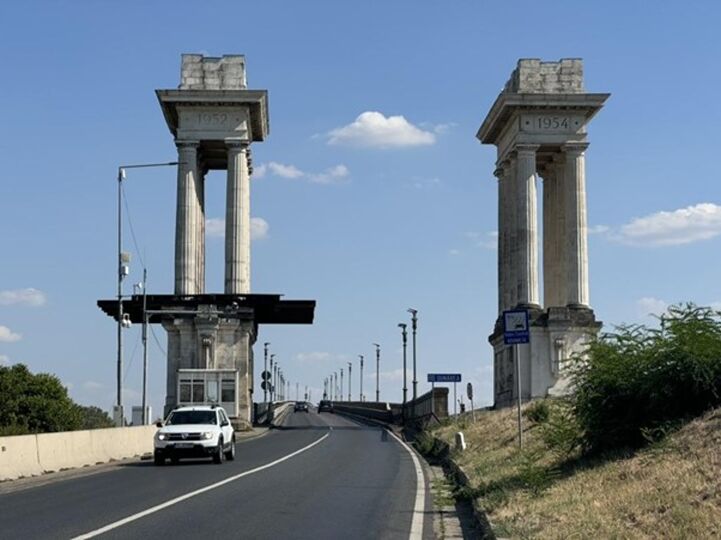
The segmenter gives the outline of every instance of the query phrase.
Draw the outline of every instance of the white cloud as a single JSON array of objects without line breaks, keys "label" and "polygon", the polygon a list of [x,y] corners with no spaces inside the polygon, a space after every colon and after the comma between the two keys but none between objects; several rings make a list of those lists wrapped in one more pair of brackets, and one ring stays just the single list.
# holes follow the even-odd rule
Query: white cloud
[{"label": "white cloud", "polygon": [[337,184],[346,181],[350,174],[348,167],[342,164],[337,165],[330,167],[319,173],[306,172],[293,165],[283,164],[275,162],[259,165],[255,170],[254,177],[261,178],[268,174],[288,179],[300,179],[305,180],[311,183],[322,184]]},{"label": "white cloud", "polygon": [[681,245],[711,239],[721,234],[721,206],[711,203],[702,203],[672,211],[660,211],[641,218],[636,218],[621,227],[619,233],[613,236],[616,240],[631,245],[658,246]]},{"label": "white cloud", "polygon": [[668,306],[668,303],[660,299],[652,297],[644,297],[637,300],[636,304],[639,316],[644,317],[652,315],[659,315],[665,312]]},{"label": "white cloud", "polygon": [[598,225],[594,226],[588,227],[588,234],[592,235],[597,234],[603,234],[609,232],[610,228],[609,226],[603,225]]},{"label": "white cloud", "polygon": [[347,167],[341,164],[330,168],[319,174],[308,174],[306,175],[310,182],[321,184],[332,184],[339,183],[349,176],[349,171]]},{"label": "white cloud", "polygon": [[85,381],[82,385],[84,389],[89,391],[94,392],[101,390],[105,388],[105,387],[106,386],[101,383],[95,382],[97,381],[87,380],[89,381]]},{"label": "white cloud", "polygon": [[498,231],[489,231],[485,233],[475,232],[466,232],[465,235],[468,238],[478,247],[491,250],[496,250],[498,242]]},{"label": "white cloud", "polygon": [[19,334],[12,332],[8,327],[0,325],[0,342],[10,343],[15,342],[20,340],[22,336]]},{"label": "white cloud", "polygon": [[456,249],[450,249],[449,252],[450,255],[455,256],[460,255],[460,250]]},{"label": "white cloud", "polygon": [[430,189],[438,186],[442,184],[441,178],[436,177],[430,178],[418,178],[414,179],[412,186],[417,189]]},{"label": "white cloud", "polygon": [[23,305],[35,307],[44,305],[46,302],[46,296],[42,291],[32,288],[24,288],[26,289],[8,290],[0,291],[0,305]]},{"label": "white cloud", "polygon": [[[208,218],[206,221],[206,236],[210,238],[223,238],[225,234],[225,222],[224,218]],[[269,225],[265,219],[257,217],[251,217],[251,240],[261,240],[268,237]]]},{"label": "white cloud", "polygon": [[[381,371],[379,374],[379,379],[387,381],[397,381],[402,382],[403,378],[403,368],[393,370],[389,371]],[[412,369],[406,369],[406,375],[407,383],[410,393],[412,385]],[[375,370],[371,370],[371,372],[366,374],[364,378],[369,379],[375,380]]]},{"label": "white cloud", "polygon": [[317,363],[326,362],[331,359],[332,355],[327,352],[316,351],[312,352],[301,352],[296,355],[297,360],[302,363]]},{"label": "white cloud", "polygon": [[293,179],[302,177],[304,174],[303,172],[293,165],[288,165],[275,162],[270,162],[261,166],[264,167],[264,171],[266,170],[272,174],[284,178]]},{"label": "white cloud", "polygon": [[375,111],[367,111],[362,113],[350,124],[331,130],[328,134],[328,144],[360,147],[383,148],[394,148],[430,145],[435,143],[435,135],[429,131],[425,131],[410,123],[402,115],[385,117],[382,113]]},{"label": "white cloud", "polygon": [[269,230],[269,225],[267,221],[262,218],[258,217],[251,217],[251,240],[259,240],[267,238]]},{"label": "white cloud", "polygon": [[6,365],[5,366],[10,364],[10,360],[8,356],[6,355],[0,355],[0,366]]},{"label": "white cloud", "polygon": [[224,237],[225,231],[225,220],[222,218],[207,218],[206,221],[206,225],[205,232],[207,237],[211,237],[220,238]]},{"label": "white cloud", "polygon": [[453,122],[448,122],[450,123],[443,123],[433,126],[433,129],[434,133],[441,135],[446,133],[452,128],[457,126],[457,123]]}]

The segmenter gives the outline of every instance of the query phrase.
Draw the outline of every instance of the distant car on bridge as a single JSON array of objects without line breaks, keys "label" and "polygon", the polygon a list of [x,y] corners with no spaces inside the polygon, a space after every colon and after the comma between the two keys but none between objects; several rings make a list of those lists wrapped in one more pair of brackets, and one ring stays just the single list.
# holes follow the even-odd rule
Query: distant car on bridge
[{"label": "distant car on bridge", "polygon": [[214,463],[221,464],[224,459],[233,460],[235,456],[235,441],[234,430],[223,408],[214,406],[179,407],[169,414],[165,423],[160,422],[156,424],[159,429],[154,438],[154,465],[163,465],[168,457],[174,465],[181,458],[211,457]]},{"label": "distant car on bridge", "polygon": [[310,412],[309,411],[308,403],[304,401],[296,401],[294,405],[294,412],[302,411],[306,412]]},{"label": "distant car on bridge", "polygon": [[328,400],[321,400],[318,407],[318,412],[322,412],[325,411],[333,413],[334,411],[332,402]]}]

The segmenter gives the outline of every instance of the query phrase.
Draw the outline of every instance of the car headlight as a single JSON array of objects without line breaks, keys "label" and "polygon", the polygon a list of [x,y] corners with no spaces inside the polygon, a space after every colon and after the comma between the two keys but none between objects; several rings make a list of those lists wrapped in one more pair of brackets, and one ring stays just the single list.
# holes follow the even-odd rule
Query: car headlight
[{"label": "car headlight", "polygon": [[214,433],[212,432],[204,432],[201,434],[201,438],[207,440],[211,439],[214,437]]},{"label": "car headlight", "polygon": [[169,438],[169,434],[161,432],[158,432],[156,435],[157,439],[160,440],[165,440]]}]

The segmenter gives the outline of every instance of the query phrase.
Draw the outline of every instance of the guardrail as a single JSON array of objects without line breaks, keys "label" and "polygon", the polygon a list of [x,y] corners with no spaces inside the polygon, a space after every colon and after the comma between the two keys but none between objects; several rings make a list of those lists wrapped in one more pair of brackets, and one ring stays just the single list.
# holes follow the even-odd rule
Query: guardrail
[{"label": "guardrail", "polygon": [[448,388],[438,387],[420,396],[414,401],[410,401],[405,404],[382,402],[355,402],[337,401],[333,402],[333,407],[336,412],[351,414],[388,423],[403,425],[410,424],[419,425],[426,425],[431,422],[438,421],[448,417]]}]

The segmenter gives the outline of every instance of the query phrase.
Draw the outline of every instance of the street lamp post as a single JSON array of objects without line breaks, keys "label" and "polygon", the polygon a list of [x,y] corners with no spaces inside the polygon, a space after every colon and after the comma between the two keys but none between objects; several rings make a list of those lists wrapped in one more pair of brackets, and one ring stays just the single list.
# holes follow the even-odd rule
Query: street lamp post
[{"label": "street lamp post", "polygon": [[379,402],[379,373],[380,351],[380,345],[376,343],[372,343],[376,348],[376,402]]},{"label": "street lamp post", "polygon": [[363,373],[364,361],[364,357],[363,355],[359,355],[360,363],[360,399],[361,403],[364,399],[363,398]]},{"label": "street lamp post", "polygon": [[417,315],[418,311],[414,309],[410,308],[407,310],[412,316],[412,346],[413,368],[413,405],[413,415],[415,418],[415,401],[417,398],[417,382],[416,359],[416,344],[417,322]]},{"label": "street lamp post", "polygon": [[275,399],[275,383],[276,385],[275,370],[276,368],[273,361],[275,354],[270,354],[270,370],[271,374],[270,395],[270,399],[272,403]]},{"label": "street lamp post", "polygon": [[341,368],[340,371],[340,388],[339,386],[340,392],[340,397],[339,401],[342,401],[343,393],[343,368]]},{"label": "street lamp post", "polygon": [[[264,342],[264,375],[268,368],[268,347],[270,344],[270,342]],[[263,383],[264,403],[267,403],[267,390],[270,383],[265,379],[263,379]]]},{"label": "street lamp post", "polygon": [[399,323],[398,325],[402,330],[403,363],[403,396],[402,401],[404,405],[407,400],[407,370],[406,366],[407,350],[407,324],[403,323]]},{"label": "street lamp post", "polygon": [[348,402],[352,401],[351,389],[352,387],[351,381],[352,367],[352,362],[348,362]]},{"label": "street lamp post", "polygon": [[118,167],[117,182],[118,180],[117,201],[117,248],[118,260],[117,264],[118,280],[117,287],[118,309],[117,344],[117,401],[115,413],[115,422],[118,427],[124,425],[124,418],[122,398],[122,376],[123,354],[122,327],[129,327],[129,321],[123,321],[122,290],[122,284],[124,277],[128,275],[129,271],[126,263],[127,255],[122,253],[122,183],[126,176],[126,169],[146,168],[177,165],[179,162],[168,162],[166,163],[157,163],[126,165]]}]

